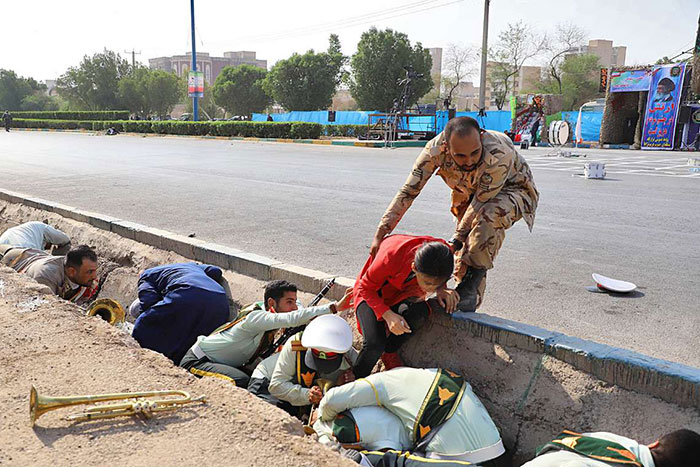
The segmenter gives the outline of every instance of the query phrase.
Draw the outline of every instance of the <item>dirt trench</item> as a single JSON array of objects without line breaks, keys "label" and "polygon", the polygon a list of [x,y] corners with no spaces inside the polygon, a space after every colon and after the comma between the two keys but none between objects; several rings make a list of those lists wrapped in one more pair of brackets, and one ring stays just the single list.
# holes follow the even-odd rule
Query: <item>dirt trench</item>
[{"label": "dirt trench", "polygon": [[[454,320],[441,313],[434,313],[425,328],[417,332],[402,353],[403,360],[412,366],[449,368],[464,375],[484,403],[500,430],[513,465],[519,465],[532,458],[536,447],[549,441],[563,429],[582,431],[609,431],[651,443],[661,434],[685,427],[700,432],[700,412],[695,408],[683,408],[650,396],[629,391],[602,381],[551,356],[494,343],[486,338],[475,337],[456,326]],[[100,258],[100,272],[108,273],[99,297],[114,298],[127,307],[136,296],[136,286],[140,272],[150,267],[168,263],[192,261],[172,252],[156,249],[76,221],[25,206],[0,201],[0,231],[18,222],[45,219],[71,236],[74,244],[84,243],[94,247]],[[142,360],[138,360],[140,383],[151,382],[150,374],[176,374],[194,384],[215,384],[195,380],[158,354],[140,348],[130,336],[120,336],[119,342],[128,342],[129,354],[150,355],[145,371],[140,368]],[[264,282],[225,270],[225,275],[231,286],[233,297],[239,306],[261,298]],[[235,388],[228,388],[237,402],[245,401],[245,409],[255,420],[257,411],[264,415],[272,410],[299,434],[300,424],[279,411],[257,401],[251,402]],[[83,392],[83,383],[94,371],[94,362],[79,367],[74,380],[55,387],[57,393]],[[114,337],[102,342],[103,336],[111,336],[111,330],[99,333],[91,339],[92,347],[112,350]],[[276,435],[290,439],[284,432],[272,433],[274,427],[262,426],[252,421],[248,424],[254,434],[259,429],[286,446]],[[28,380],[11,396],[17,405],[26,404],[25,393],[28,389]],[[357,332],[352,312],[343,315],[355,332],[355,347],[360,348],[361,338]],[[42,365],[51,364],[53,355],[47,355],[33,362],[38,371],[46,372]],[[113,372],[120,377],[131,370],[122,366]],[[300,293],[301,302],[308,303],[313,295]],[[112,329],[104,323],[93,324],[98,329]],[[301,459],[287,465],[306,465]],[[57,357],[65,360],[67,356],[57,351]],[[318,461],[315,465],[332,465]],[[80,318],[79,323],[91,321]],[[264,465],[254,462],[247,465]]]},{"label": "dirt trench", "polygon": [[[225,464],[239,466],[323,466],[356,465],[304,435],[301,423],[275,407],[226,382],[211,378],[197,379],[156,352],[141,348],[131,336],[109,325],[98,317],[86,318],[83,309],[53,296],[48,288],[6,267],[0,267],[0,414],[0,465],[53,467],[107,465],[141,466],[164,465],[200,466]],[[99,297],[114,298],[127,306],[136,296],[136,285],[139,272],[155,265],[189,260],[173,253],[160,251],[74,221],[30,208],[0,203],[0,231],[21,222],[48,218],[50,223],[69,234],[75,244],[89,244],[98,251],[100,272],[109,272]],[[33,384],[43,396],[60,396],[172,389],[186,390],[194,396],[206,394],[207,404],[191,404],[171,413],[158,415],[147,421],[130,417],[108,420],[73,423],[63,420],[63,416],[81,410],[81,406],[48,412],[39,419],[34,430],[29,425],[28,395]],[[235,288],[234,294],[238,304],[258,299],[263,283],[228,272],[226,276]]]}]

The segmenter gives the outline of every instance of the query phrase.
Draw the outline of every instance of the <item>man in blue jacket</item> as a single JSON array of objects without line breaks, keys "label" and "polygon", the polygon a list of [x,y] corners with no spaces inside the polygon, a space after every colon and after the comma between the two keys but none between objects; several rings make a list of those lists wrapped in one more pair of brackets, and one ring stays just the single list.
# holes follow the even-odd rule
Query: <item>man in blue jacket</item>
[{"label": "man in blue jacket", "polygon": [[199,335],[207,335],[230,319],[230,291],[220,268],[210,265],[191,263],[180,263],[154,267],[143,272],[139,278],[138,289],[138,305],[131,308],[140,308],[132,334],[142,347],[151,349],[163,354],[178,364]]}]

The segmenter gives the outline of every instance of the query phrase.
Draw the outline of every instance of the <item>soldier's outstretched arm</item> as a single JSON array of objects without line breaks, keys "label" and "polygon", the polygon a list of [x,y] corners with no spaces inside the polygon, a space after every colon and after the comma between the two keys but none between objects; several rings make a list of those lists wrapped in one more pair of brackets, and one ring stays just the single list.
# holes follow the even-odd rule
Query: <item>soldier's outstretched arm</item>
[{"label": "soldier's outstretched arm", "polygon": [[402,187],[395,196],[381,219],[376,231],[370,251],[370,255],[374,256],[383,238],[392,232],[401,219],[437,168],[438,155],[442,152],[439,144],[440,134],[428,142],[415,162],[410,174]]}]

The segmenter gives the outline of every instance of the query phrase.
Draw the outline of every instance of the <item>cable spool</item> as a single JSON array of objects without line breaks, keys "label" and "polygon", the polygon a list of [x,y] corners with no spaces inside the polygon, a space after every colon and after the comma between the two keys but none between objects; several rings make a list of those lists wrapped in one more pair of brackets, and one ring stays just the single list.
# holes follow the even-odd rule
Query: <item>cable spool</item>
[{"label": "cable spool", "polygon": [[103,298],[97,300],[91,305],[86,314],[86,316],[98,316],[106,321],[111,325],[115,326],[125,322],[125,311],[121,305],[115,300],[107,298]]}]

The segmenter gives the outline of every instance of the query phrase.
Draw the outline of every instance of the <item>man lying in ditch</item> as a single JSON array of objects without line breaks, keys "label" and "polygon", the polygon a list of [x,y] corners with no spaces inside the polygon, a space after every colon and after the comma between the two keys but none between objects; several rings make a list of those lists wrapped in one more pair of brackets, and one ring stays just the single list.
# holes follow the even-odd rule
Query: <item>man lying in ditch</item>
[{"label": "man lying in ditch", "polygon": [[230,322],[215,331],[210,335],[200,335],[181,361],[179,365],[198,377],[211,376],[234,382],[238,387],[247,387],[251,370],[260,354],[272,344],[276,331],[282,328],[303,326],[315,317],[340,311],[349,307],[350,295],[345,296],[340,302],[333,302],[325,305],[299,309],[297,299],[297,286],[286,281],[278,280],[267,284],[264,293],[264,301],[254,303],[245,307],[239,314],[236,320]]},{"label": "man lying in ditch", "polygon": [[48,221],[30,221],[8,229],[0,236],[0,244],[5,245],[12,245],[17,247],[28,248],[39,250],[46,250],[53,247],[52,254],[57,255],[65,255],[70,249],[71,240],[69,236],[60,230],[48,225]]},{"label": "man lying in ditch", "polygon": [[81,245],[72,249],[64,256],[53,256],[46,252],[38,249],[16,247],[11,245],[0,245],[1,263],[33,278],[38,282],[49,287],[55,295],[80,305],[86,302],[96,293],[97,281],[97,255],[88,245]]},{"label": "man lying in ditch", "polygon": [[641,467],[674,467],[698,465],[698,454],[700,450],[700,434],[687,429],[680,429],[665,435],[655,442],[647,446],[625,437],[605,432],[586,433],[582,434],[564,430],[557,438],[538,448],[535,459],[523,465],[529,467],[556,467],[565,465],[569,467],[600,467],[626,465]]},{"label": "man lying in ditch", "polygon": [[142,347],[151,349],[161,353],[178,364],[200,334],[208,334],[232,318],[233,309],[230,289],[221,269],[212,265],[192,263],[177,263],[164,265],[148,269],[140,275],[138,285],[138,298],[130,307],[130,314],[136,318],[132,335]]},{"label": "man lying in ditch", "polygon": [[[448,370],[401,367],[375,374],[330,390],[322,399],[319,406],[320,419],[314,425],[321,442],[331,438],[346,449],[377,450],[363,453],[364,459],[373,465],[386,467],[439,466],[476,464],[484,466],[506,465],[505,450],[498,430],[484,406],[463,377]],[[360,463],[359,455],[353,458]]]}]

